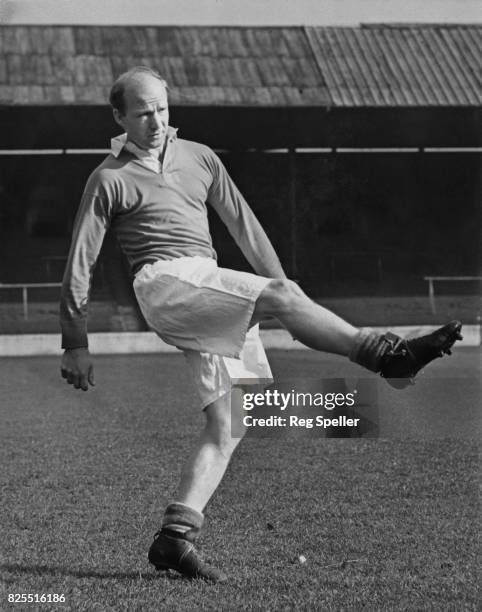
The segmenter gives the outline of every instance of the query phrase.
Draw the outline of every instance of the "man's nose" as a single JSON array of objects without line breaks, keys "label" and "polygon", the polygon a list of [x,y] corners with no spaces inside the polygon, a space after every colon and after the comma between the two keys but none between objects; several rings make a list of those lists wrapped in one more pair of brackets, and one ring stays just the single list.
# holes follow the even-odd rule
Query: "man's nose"
[{"label": "man's nose", "polygon": [[162,114],[156,112],[151,115],[151,123],[154,127],[158,127],[162,126],[163,121]]}]

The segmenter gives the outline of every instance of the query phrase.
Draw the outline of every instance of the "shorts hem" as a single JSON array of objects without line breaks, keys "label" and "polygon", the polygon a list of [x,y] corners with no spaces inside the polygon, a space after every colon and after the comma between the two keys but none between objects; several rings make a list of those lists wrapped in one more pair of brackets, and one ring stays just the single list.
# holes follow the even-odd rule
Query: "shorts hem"
[{"label": "shorts hem", "polygon": [[[272,279],[268,279],[267,277],[259,277],[266,279],[266,284],[262,287],[261,287],[257,293],[253,298],[249,300],[248,306],[246,310],[246,317],[243,326],[241,342],[239,348],[234,356],[235,358],[239,358],[239,355],[243,347],[246,340],[246,336],[250,329],[250,324],[252,320],[257,301],[261,293],[266,287]],[[228,357],[231,355],[224,355]]]},{"label": "shorts hem", "polygon": [[231,392],[233,388],[238,385],[241,386],[259,385],[266,386],[272,384],[275,380],[271,377],[264,378],[257,378],[247,379],[245,378],[231,379],[230,389],[220,388],[218,389],[209,396],[207,400],[200,398],[201,408],[204,412],[208,406],[219,399]]}]

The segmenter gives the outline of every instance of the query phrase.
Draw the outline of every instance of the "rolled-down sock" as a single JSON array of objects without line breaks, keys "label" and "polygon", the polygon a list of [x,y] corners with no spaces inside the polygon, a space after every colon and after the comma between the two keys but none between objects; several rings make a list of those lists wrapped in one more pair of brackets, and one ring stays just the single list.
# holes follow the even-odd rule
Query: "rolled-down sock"
[{"label": "rolled-down sock", "polygon": [[202,527],[204,519],[204,515],[196,510],[187,505],[180,502],[175,502],[168,505],[165,511],[162,522],[162,531],[166,531],[183,538],[187,539],[191,541],[195,539],[199,533]]},{"label": "rolled-down sock", "polygon": [[352,349],[349,355],[350,360],[374,372],[379,372],[382,357],[390,346],[384,335],[378,333],[372,330],[361,330],[356,338]]}]

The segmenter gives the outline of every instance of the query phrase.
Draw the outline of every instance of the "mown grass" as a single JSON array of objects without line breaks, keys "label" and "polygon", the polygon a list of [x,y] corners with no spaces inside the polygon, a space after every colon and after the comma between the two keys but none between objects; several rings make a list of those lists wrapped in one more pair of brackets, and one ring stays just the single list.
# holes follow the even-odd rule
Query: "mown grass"
[{"label": "mown grass", "polygon": [[[479,457],[476,439],[420,440],[322,440],[305,437],[274,439],[247,438],[237,450],[226,477],[206,511],[206,527],[199,544],[205,556],[228,571],[229,583],[215,586],[155,572],[148,566],[146,553],[165,506],[174,493],[182,457],[188,452],[204,418],[193,405],[195,396],[181,355],[97,357],[97,387],[89,393],[76,392],[60,381],[56,358],[1,359],[1,509],[2,539],[0,568],[2,576],[0,610],[303,610],[477,610],[478,477]],[[353,372],[354,366],[311,352],[292,354],[273,353],[273,369],[282,376],[323,371],[324,376]],[[477,350],[459,351],[452,361],[441,359],[435,370],[436,375],[476,376]],[[66,604],[7,604],[7,593],[64,593]]]}]

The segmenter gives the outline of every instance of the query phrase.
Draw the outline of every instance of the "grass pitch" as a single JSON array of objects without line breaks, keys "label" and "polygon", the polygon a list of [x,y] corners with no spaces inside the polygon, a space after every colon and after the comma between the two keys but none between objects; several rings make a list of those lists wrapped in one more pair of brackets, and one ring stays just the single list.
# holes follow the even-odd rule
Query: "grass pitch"
[{"label": "grass pitch", "polygon": [[[204,556],[223,567],[231,578],[227,584],[213,586],[155,572],[147,563],[147,550],[165,507],[175,491],[181,460],[189,450],[203,422],[184,361],[181,355],[96,357],[97,387],[87,393],[76,392],[60,379],[57,358],[1,359],[1,522],[2,526],[0,610],[103,610],[107,611],[196,610],[477,610],[478,477],[479,464],[478,434],[432,440],[343,440],[246,438],[238,448],[222,484],[206,509],[206,526],[199,544]],[[280,376],[342,376],[360,372],[357,367],[342,360],[307,351],[294,353],[272,352],[273,371]],[[479,349],[460,349],[452,358],[440,360],[430,368],[430,376],[475,379],[480,358]],[[65,594],[65,604],[8,604],[8,593]],[[450,420],[458,406],[438,401],[439,418]],[[422,388],[414,400],[421,411],[434,408]],[[467,399],[473,407],[479,399],[475,394]]]}]

